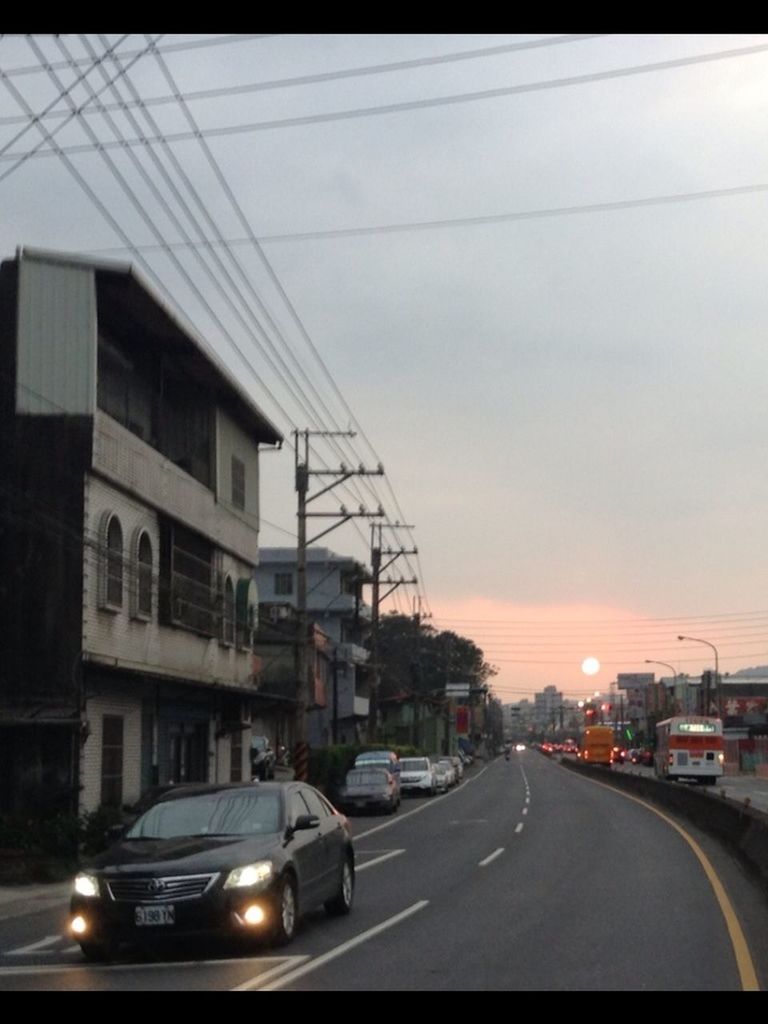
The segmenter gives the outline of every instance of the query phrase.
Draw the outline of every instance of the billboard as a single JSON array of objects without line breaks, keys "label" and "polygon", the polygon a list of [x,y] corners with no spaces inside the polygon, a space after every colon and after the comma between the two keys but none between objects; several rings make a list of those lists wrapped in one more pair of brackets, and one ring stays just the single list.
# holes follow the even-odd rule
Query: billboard
[{"label": "billboard", "polygon": [[620,689],[630,689],[643,687],[654,684],[655,678],[654,673],[617,673],[617,687]]}]

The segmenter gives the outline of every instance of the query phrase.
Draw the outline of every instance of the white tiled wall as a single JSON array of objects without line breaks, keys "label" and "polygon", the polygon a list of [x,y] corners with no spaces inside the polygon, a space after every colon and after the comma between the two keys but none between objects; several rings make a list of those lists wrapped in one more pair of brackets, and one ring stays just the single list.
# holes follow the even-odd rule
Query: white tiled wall
[{"label": "white tiled wall", "polygon": [[[152,508],[95,475],[87,477],[85,488],[85,534],[93,543],[85,546],[84,574],[83,645],[86,658],[109,665],[202,682],[217,682],[247,686],[252,668],[251,653],[222,645],[217,639],[204,637],[183,629],[160,625],[157,620],[157,579],[159,554],[159,535],[157,517]],[[153,546],[153,609],[151,621],[132,617],[129,588],[134,578],[132,562],[129,558],[124,571],[123,606],[116,612],[100,607],[99,573],[102,569],[97,545],[104,511],[112,511],[119,517],[123,533],[124,553],[132,553],[135,533],[141,528],[147,531]],[[222,567],[234,580],[250,576],[250,565],[224,552]]]},{"label": "white tiled wall", "polygon": [[141,701],[123,697],[99,697],[89,699],[86,704],[86,713],[90,734],[84,746],[81,762],[81,781],[83,788],[81,795],[81,811],[91,812],[97,809],[101,802],[101,783],[102,721],[104,715],[122,716],[124,720],[123,733],[124,760],[123,765],[123,804],[135,803],[141,793]]}]

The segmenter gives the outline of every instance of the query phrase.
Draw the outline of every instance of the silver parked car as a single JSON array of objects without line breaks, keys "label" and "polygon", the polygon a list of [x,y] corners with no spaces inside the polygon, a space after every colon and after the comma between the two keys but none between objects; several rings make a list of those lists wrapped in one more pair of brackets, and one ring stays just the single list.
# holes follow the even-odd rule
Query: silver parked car
[{"label": "silver parked car", "polygon": [[379,764],[374,764],[363,767],[355,767],[347,772],[344,784],[340,787],[335,805],[346,814],[372,812],[395,813],[400,804],[400,788],[399,781],[395,775]]}]

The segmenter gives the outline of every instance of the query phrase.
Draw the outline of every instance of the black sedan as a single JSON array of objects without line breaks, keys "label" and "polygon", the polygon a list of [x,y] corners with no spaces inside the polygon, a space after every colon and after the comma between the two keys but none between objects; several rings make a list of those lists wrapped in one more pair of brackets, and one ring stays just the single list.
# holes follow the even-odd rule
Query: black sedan
[{"label": "black sedan", "polygon": [[356,865],[348,820],[314,788],[302,782],[257,782],[239,784],[177,785],[165,791],[125,832],[117,842],[82,868],[76,877],[70,907],[69,929],[87,958],[105,960],[114,955],[122,942],[145,947],[157,940],[182,937],[253,936],[277,946],[292,941],[300,915],[323,905],[330,915],[348,914],[352,906]]}]

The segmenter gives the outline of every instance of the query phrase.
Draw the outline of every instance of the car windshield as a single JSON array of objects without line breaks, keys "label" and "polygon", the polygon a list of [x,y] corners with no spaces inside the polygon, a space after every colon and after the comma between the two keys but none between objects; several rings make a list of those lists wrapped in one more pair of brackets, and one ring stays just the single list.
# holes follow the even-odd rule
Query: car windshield
[{"label": "car windshield", "polygon": [[158,802],[138,819],[126,834],[126,839],[169,839],[182,837],[215,835],[222,836],[243,836],[276,833],[281,830],[281,812],[279,795],[274,792],[264,792],[255,787],[234,792],[216,792]]},{"label": "car windshield", "polygon": [[424,758],[406,758],[401,761],[401,769],[404,771],[423,771],[427,770],[428,766],[427,760]]}]

